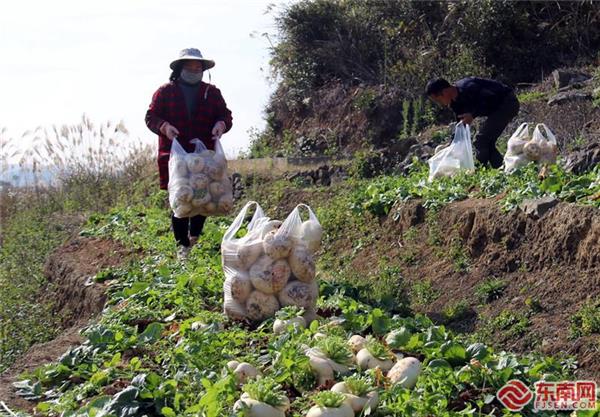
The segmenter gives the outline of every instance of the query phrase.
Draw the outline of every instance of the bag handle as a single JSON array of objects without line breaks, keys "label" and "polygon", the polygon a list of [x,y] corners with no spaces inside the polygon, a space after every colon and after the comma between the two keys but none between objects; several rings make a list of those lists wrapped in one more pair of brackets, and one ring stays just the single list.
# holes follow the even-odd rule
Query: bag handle
[{"label": "bag handle", "polygon": [[471,138],[469,125],[465,125],[461,120],[455,127],[454,137],[452,141],[452,143],[459,143],[459,142],[464,140],[470,143],[471,142]]},{"label": "bag handle", "polygon": [[176,137],[172,140],[171,149],[171,154],[186,155],[187,153],[180,143],[177,137]]},{"label": "bag handle", "polygon": [[303,203],[299,204],[298,204],[295,209],[297,209],[299,214],[299,209],[302,207],[306,208],[306,209],[308,212],[309,216],[309,220],[314,220],[318,222],[318,220],[315,214],[311,208],[311,207]]},{"label": "bag handle", "polygon": [[[541,123],[537,124],[535,129],[548,141],[554,144],[557,144],[556,138],[555,136],[545,124]],[[545,137],[541,130],[540,127],[544,129],[545,133]]]},{"label": "bag handle", "polygon": [[293,233],[297,225],[302,224],[302,219],[300,215],[300,208],[305,207],[308,211],[310,220],[314,220],[318,222],[317,217],[309,206],[305,204],[298,204],[290,213],[275,234],[287,236]]},{"label": "bag handle", "polygon": [[193,152],[194,153],[200,153],[205,150],[207,150],[207,149],[203,142],[198,138],[195,138],[191,140],[190,143],[194,144],[195,148]]},{"label": "bag handle", "polygon": [[248,226],[248,229],[252,229],[259,219],[265,216],[264,212],[258,203],[254,201],[249,201],[240,211],[230,226],[225,233],[223,237],[223,242],[228,241],[233,239],[235,235],[239,230],[244,221],[247,212],[252,206],[256,206],[255,212]]},{"label": "bag handle", "polygon": [[225,153],[221,143],[221,139],[217,139],[213,142],[215,142],[215,148],[214,146],[215,152],[216,154],[225,157]]},{"label": "bag handle", "polygon": [[516,137],[520,135],[524,129],[528,129],[529,127],[529,123],[527,122],[525,122],[521,124],[513,134],[511,137]]},{"label": "bag handle", "polygon": [[[467,160],[466,162],[469,169],[474,169],[474,162],[470,130],[470,126],[465,124],[461,121],[456,125],[455,130],[455,134],[453,139],[451,145],[457,145],[464,144],[465,151]],[[451,149],[449,147],[445,149]]]}]

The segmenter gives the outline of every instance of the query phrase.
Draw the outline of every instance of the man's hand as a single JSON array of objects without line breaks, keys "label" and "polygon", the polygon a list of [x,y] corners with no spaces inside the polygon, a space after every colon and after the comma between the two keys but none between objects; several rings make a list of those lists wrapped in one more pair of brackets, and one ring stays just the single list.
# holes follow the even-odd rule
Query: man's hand
[{"label": "man's hand", "polygon": [[174,139],[179,135],[179,132],[174,126],[169,123],[165,121],[160,127],[160,132],[164,134],[168,139],[172,141]]},{"label": "man's hand", "polygon": [[462,120],[464,124],[468,125],[472,125],[471,124],[473,120],[474,119],[472,114],[470,113],[466,113],[464,114],[458,115],[458,118]]},{"label": "man's hand", "polygon": [[216,140],[220,139],[226,128],[226,126],[225,122],[221,121],[217,121],[214,126],[212,130],[212,140]]}]

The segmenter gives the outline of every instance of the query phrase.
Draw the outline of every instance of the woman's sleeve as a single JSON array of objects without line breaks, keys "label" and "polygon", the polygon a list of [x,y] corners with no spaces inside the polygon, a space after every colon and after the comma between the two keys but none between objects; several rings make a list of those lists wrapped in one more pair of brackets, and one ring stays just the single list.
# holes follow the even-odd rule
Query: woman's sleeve
[{"label": "woman's sleeve", "polygon": [[216,121],[223,121],[226,126],[225,132],[229,131],[232,126],[232,113],[227,107],[226,103],[219,89],[214,87],[214,98],[215,102],[214,103],[216,110]]},{"label": "woman's sleeve", "polygon": [[152,100],[150,105],[146,113],[145,120],[147,127],[153,132],[158,135],[160,135],[160,127],[164,121],[164,90],[161,86],[153,95]]}]

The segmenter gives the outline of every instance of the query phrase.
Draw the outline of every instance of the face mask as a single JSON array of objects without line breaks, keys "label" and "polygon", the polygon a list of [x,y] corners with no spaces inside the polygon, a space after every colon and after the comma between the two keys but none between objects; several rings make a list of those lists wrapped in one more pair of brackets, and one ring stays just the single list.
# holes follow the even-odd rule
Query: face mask
[{"label": "face mask", "polygon": [[199,72],[194,72],[184,69],[182,69],[180,76],[182,80],[189,84],[196,84],[202,81],[203,75],[203,71]]}]

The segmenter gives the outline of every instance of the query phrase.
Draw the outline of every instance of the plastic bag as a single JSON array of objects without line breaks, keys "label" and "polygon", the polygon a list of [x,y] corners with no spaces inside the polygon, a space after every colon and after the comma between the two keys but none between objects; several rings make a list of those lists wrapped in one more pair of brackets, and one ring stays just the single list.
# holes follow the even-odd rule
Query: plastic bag
[{"label": "plastic bag", "polygon": [[192,139],[196,149],[188,154],[178,141],[174,139],[171,148],[169,163],[169,202],[175,216],[181,218],[190,217],[198,215],[209,216],[224,215],[229,213],[233,207],[233,195],[231,182],[227,175],[227,164],[222,147],[218,139],[215,144],[215,151],[208,150],[200,139]]},{"label": "plastic bag", "polygon": [[555,163],[558,153],[558,148],[555,136],[545,124],[537,124],[531,136],[529,135],[529,123],[522,123],[512,135],[507,144],[507,151],[504,158],[504,169],[507,174],[532,162],[551,164]]},{"label": "plastic bag", "polygon": [[519,168],[527,165],[530,161],[525,155],[523,151],[525,146],[531,139],[529,131],[529,123],[522,123],[515,131],[509,139],[507,143],[507,151],[504,157],[504,169],[507,174]]},{"label": "plastic bag", "polygon": [[[531,140],[524,148],[524,153],[532,160],[547,164],[555,164],[558,153],[558,148],[555,136],[545,124],[537,124],[533,133],[533,136]],[[533,148],[536,152],[530,157],[529,153],[533,151],[528,148]]]},{"label": "plastic bag", "polygon": [[[283,222],[266,217],[258,203],[252,201],[246,204],[224,235],[221,247],[223,268],[225,276],[224,289],[224,313],[232,319],[246,319],[252,321],[261,321],[274,315],[280,307],[294,305],[305,309],[305,317],[314,317],[318,292],[318,287],[315,277],[316,273],[315,269],[314,250],[320,246],[321,230],[317,218],[307,205],[298,205]],[[242,226],[248,211],[254,205],[256,209],[245,234],[241,239],[235,237]],[[309,212],[309,219],[303,222],[299,210],[304,206]]]},{"label": "plastic bag", "polygon": [[464,169],[471,170],[475,168],[469,127],[461,122],[456,125],[454,137],[450,145],[437,153],[428,161],[430,170],[429,179],[430,183],[435,178],[443,176],[451,176]]}]

